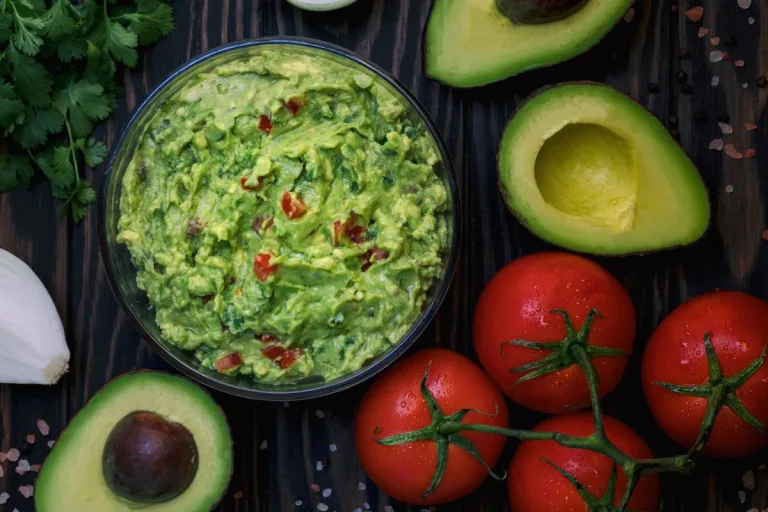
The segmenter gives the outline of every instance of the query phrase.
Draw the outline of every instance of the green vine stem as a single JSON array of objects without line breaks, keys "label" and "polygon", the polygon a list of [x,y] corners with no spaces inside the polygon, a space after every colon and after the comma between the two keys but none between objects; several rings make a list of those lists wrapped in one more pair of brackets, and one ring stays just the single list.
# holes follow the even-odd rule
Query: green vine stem
[{"label": "green vine stem", "polygon": [[[625,454],[608,439],[603,428],[603,416],[599,395],[599,376],[592,362],[589,348],[580,342],[572,342],[561,348],[584,372],[588,384],[595,424],[594,433],[583,438],[555,432],[531,431],[498,427],[484,424],[467,424],[462,422],[471,409],[465,409],[449,414],[444,413],[427,386],[429,367],[421,381],[421,393],[430,410],[432,422],[421,429],[378,439],[379,428],[373,434],[379,444],[390,446],[425,440],[435,441],[437,452],[437,466],[429,488],[425,490],[422,499],[439,487],[447,463],[448,447],[453,444],[469,453],[482,464],[495,479],[503,478],[492,471],[463,432],[481,432],[501,435],[525,441],[534,440],[552,440],[567,448],[584,449],[604,455],[613,461],[614,465],[608,492],[599,498],[590,495],[573,476],[561,468],[555,468],[578,489],[590,512],[625,512],[638,482],[644,475],[656,473],[672,473],[689,474],[694,470],[696,462],[710,435],[718,413],[724,407],[728,407],[750,424],[764,432],[765,427],[747,411],[735,395],[735,391],[749,379],[765,362],[768,344],[762,355],[733,377],[724,377],[708,333],[704,340],[710,374],[710,381],[699,386],[680,386],[662,383],[657,383],[673,392],[685,393],[708,398],[709,404],[696,443],[686,454],[676,456],[650,459],[638,459]],[[614,505],[615,478],[619,467],[626,476],[627,486],[618,505]],[[591,316],[598,315],[597,310],[592,310]]]}]

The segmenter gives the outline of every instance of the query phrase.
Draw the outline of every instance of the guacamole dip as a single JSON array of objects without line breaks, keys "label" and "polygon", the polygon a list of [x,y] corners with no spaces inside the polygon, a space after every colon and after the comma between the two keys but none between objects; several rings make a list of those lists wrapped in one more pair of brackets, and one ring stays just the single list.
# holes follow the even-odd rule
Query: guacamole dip
[{"label": "guacamole dip", "polygon": [[261,382],[290,382],[312,374],[328,379],[356,370],[368,360],[399,342],[421,313],[429,290],[441,273],[451,232],[447,213],[451,209],[449,191],[434,169],[440,158],[425,127],[409,120],[399,100],[365,73],[331,60],[287,49],[272,49],[196,74],[152,116],[123,178],[118,241],[128,246],[138,271],[138,286],[146,292],[166,341],[194,352],[203,366],[225,373],[248,375]]}]

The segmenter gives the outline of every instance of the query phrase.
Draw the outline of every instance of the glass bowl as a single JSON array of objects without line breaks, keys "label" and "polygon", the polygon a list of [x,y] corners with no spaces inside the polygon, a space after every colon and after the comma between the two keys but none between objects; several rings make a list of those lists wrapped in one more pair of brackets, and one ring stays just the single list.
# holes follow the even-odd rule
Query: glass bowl
[{"label": "glass bowl", "polygon": [[[460,201],[450,156],[434,124],[421,104],[405,87],[379,67],[344,49],[324,42],[300,38],[276,37],[241,41],[214,49],[187,62],[156,87],[132,114],[112,148],[108,158],[99,205],[98,224],[101,252],[110,285],[121,306],[134,325],[159,355],[187,376],[215,389],[245,398],[275,401],[285,401],[307,399],[328,395],[346,389],[374,376],[400,357],[415,341],[431,321],[447,293],[455,269],[459,246]],[[180,349],[165,341],[145,293],[137,287],[135,270],[128,247],[117,242],[119,211],[123,177],[145,127],[162,104],[184,85],[187,78],[225,63],[255,54],[266,48],[276,46],[291,47],[291,51],[319,56],[339,62],[368,75],[399,98],[411,118],[427,128],[441,157],[441,163],[435,168],[451,194],[450,209],[447,213],[450,238],[442,274],[432,289],[421,314],[404,337],[389,349],[370,360],[360,369],[329,381],[318,376],[306,378],[290,384],[266,384],[255,381],[249,376],[228,376],[203,367],[195,358],[193,352]]]}]

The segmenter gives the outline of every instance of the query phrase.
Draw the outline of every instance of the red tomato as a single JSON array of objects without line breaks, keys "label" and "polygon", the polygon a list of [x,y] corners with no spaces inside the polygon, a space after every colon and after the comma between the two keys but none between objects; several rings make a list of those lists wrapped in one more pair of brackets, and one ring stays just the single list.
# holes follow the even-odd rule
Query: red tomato
[{"label": "red tomato", "polygon": [[247,179],[248,181],[248,177],[244,176],[242,177],[241,177],[239,181],[241,186],[244,190],[253,191],[258,191],[262,186],[264,178],[262,177],[258,177],[257,180],[257,186],[253,187],[254,186],[247,186],[246,183]]},{"label": "red tomato", "polygon": [[280,368],[281,369],[285,369],[291,366],[303,352],[301,349],[286,349],[278,345],[271,345],[262,349],[261,352],[264,356],[278,363]]},{"label": "red tomato", "polygon": [[[510,465],[507,482],[510,503],[513,512],[586,512],[587,508],[577,489],[546,460],[571,474],[595,497],[602,497],[606,492],[613,468],[613,462],[608,458],[593,451],[563,447],[554,441],[535,441],[524,441],[517,450]],[[641,438],[625,424],[609,416],[604,416],[604,429],[609,440],[624,453],[636,458],[652,458],[653,454]],[[585,412],[552,417],[537,425],[533,431],[552,431],[585,438],[594,433],[594,422],[592,414]],[[627,509],[646,512],[659,510],[660,491],[658,474],[640,478]],[[623,472],[619,469],[614,496],[616,505],[620,503],[627,481]]]},{"label": "red tomato", "polygon": [[[707,407],[707,398],[678,394],[653,383],[660,382],[683,385],[698,385],[711,381],[703,340],[705,333],[711,333],[711,341],[725,377],[736,375],[759,357],[768,339],[768,303],[748,294],[724,291],[701,295],[686,302],[669,314],[656,329],[645,349],[642,366],[642,384],[650,408],[657,422],[670,437],[685,447],[691,447],[695,441]],[[724,407],[718,416],[704,453],[719,457],[742,457],[758,450],[768,442],[768,438],[735,414],[731,409]],[[765,364],[734,393],[748,411],[764,425],[768,425],[768,365]]]},{"label": "red tomato", "polygon": [[388,251],[378,249],[374,247],[368,250],[360,256],[361,262],[361,271],[364,272],[368,270],[373,264],[377,262],[388,258],[389,255]]},{"label": "red tomato", "polygon": [[296,116],[304,105],[304,102],[302,98],[293,98],[286,102],[285,101],[286,108],[290,111],[293,116]]},{"label": "red tomato", "polygon": [[[439,486],[422,501],[422,494],[429,488],[436,466],[436,443],[432,441],[420,441],[392,446],[381,445],[374,440],[427,427],[432,423],[429,410],[419,386],[428,369],[427,386],[446,416],[466,407],[490,414],[468,413],[462,423],[485,424],[503,427],[508,426],[508,411],[502,394],[476,365],[462,355],[442,349],[431,349],[415,353],[404,359],[377,378],[364,397],[356,413],[355,435],[357,451],[363,468],[380,489],[398,500],[419,505],[439,504],[457,499],[473,491],[487,476],[487,470],[467,452],[453,444],[449,446],[445,473]],[[503,436],[483,433],[467,432],[462,434],[473,443],[484,460],[491,466],[496,463],[506,441]]]},{"label": "red tomato", "polygon": [[273,128],[273,125],[270,118],[266,115],[262,115],[260,118],[259,123],[259,130],[263,131],[270,134]]},{"label": "red tomato", "polygon": [[281,202],[282,209],[289,219],[294,219],[302,216],[307,210],[307,206],[298,195],[293,194],[289,192],[284,192]]},{"label": "red tomato", "polygon": [[[588,339],[591,346],[615,348],[630,355],[635,334],[635,312],[628,293],[610,273],[596,263],[580,256],[559,252],[536,254],[520,258],[503,267],[490,281],[479,299],[474,318],[474,346],[482,365],[508,396],[518,403],[534,410],[554,414],[577,410],[589,406],[590,402],[586,380],[580,367],[574,365],[515,385],[526,372],[511,372],[512,369],[546,357],[550,352],[506,344],[511,340],[524,340],[536,342],[562,341],[566,333],[564,319],[560,314],[552,313],[552,309],[562,309],[568,312],[576,330],[580,329],[591,308],[595,308],[603,316],[594,318]],[[592,358],[600,378],[600,396],[605,396],[618,385],[626,366],[628,358],[621,356]]]},{"label": "red tomato", "polygon": [[254,273],[259,281],[266,281],[271,276],[278,272],[279,266],[270,264],[271,258],[275,255],[270,252],[263,252],[255,255],[253,269]]},{"label": "red tomato", "polygon": [[215,361],[214,365],[217,371],[221,372],[225,372],[234,368],[242,364],[243,360],[239,353],[235,352],[223,356]]}]

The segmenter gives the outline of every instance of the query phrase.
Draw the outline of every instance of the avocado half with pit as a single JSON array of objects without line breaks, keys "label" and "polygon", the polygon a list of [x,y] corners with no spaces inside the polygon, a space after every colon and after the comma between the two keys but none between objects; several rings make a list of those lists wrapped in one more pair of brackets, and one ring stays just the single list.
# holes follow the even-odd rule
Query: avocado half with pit
[{"label": "avocado half with pit", "polygon": [[232,470],[232,440],[225,416],[209,395],[198,386],[182,378],[158,372],[136,372],[119,377],[101,389],[74,418],[59,438],[42,466],[35,490],[35,503],[37,512],[126,512],[138,510],[145,512],[208,512],[218,503],[228,486]]},{"label": "avocado half with pit", "polygon": [[544,89],[536,93],[521,106],[506,128],[499,147],[498,166],[500,191],[511,212],[534,234],[556,245],[579,252],[604,255],[620,255],[649,252],[692,243],[704,235],[710,220],[709,194],[696,167],[659,120],[631,98],[608,86],[594,83],[567,83]]},{"label": "avocado half with pit", "polygon": [[427,75],[452,86],[461,87],[472,87],[491,83],[529,70],[548,66],[568,60],[588,50],[608,34],[632,4],[632,0],[435,0],[425,32],[425,63]]}]

